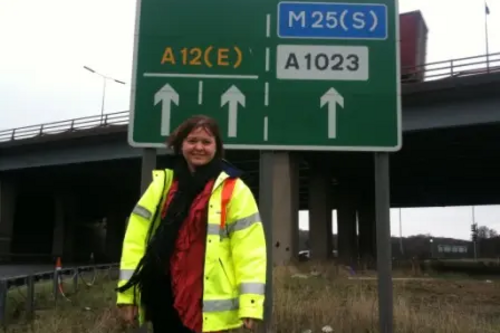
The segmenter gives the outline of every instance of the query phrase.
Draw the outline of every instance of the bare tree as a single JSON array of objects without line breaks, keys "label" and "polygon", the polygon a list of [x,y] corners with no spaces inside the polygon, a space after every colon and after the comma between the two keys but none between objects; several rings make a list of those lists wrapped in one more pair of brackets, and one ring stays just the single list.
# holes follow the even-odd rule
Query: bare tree
[{"label": "bare tree", "polygon": [[479,239],[484,239],[493,238],[497,236],[498,236],[498,234],[496,230],[489,228],[486,226],[480,226],[478,229],[477,235]]}]

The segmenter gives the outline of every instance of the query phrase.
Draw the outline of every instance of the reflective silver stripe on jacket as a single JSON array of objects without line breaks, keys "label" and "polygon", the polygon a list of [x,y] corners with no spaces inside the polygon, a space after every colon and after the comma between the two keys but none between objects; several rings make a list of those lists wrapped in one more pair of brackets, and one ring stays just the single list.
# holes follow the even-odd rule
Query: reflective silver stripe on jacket
[{"label": "reflective silver stripe on jacket", "polygon": [[[245,283],[241,283],[240,286],[240,294],[253,294],[264,295],[265,293],[265,285],[264,283],[254,282],[249,282]],[[132,276],[135,270],[131,269],[121,269],[119,275],[119,279],[122,280],[129,280]]]},{"label": "reflective silver stripe on jacket", "polygon": [[119,273],[119,280],[129,280],[132,276],[134,272],[134,270],[132,269],[121,269]]},{"label": "reflective silver stripe on jacket", "polygon": [[[239,310],[239,298],[232,298],[234,299],[216,300],[203,300],[203,312],[219,312],[235,310]],[[265,295],[265,283],[260,283],[252,282],[250,283],[242,283],[240,286],[240,294],[252,294]]]},{"label": "reflective silver stripe on jacket", "polygon": [[137,215],[149,220],[152,216],[152,214],[149,210],[142,206],[138,205],[136,205],[133,210],[133,214],[134,213]]},{"label": "reflective silver stripe on jacket", "polygon": [[234,299],[214,300],[204,300],[203,303],[203,312],[221,312],[225,311],[238,310],[239,308],[239,302],[238,298],[232,298]]},{"label": "reflective silver stripe on jacket", "polygon": [[250,294],[265,295],[265,285],[264,283],[254,282],[247,282],[245,283],[241,283],[240,286],[240,294]]},{"label": "reflective silver stripe on jacket", "polygon": [[208,224],[207,233],[209,235],[221,235],[221,229],[219,224]]},{"label": "reflective silver stripe on jacket", "polygon": [[236,220],[234,223],[228,224],[226,226],[226,231],[227,235],[228,235],[234,232],[243,230],[244,229],[251,227],[252,225],[256,223],[261,222],[261,218],[259,212],[257,212],[247,217]]}]

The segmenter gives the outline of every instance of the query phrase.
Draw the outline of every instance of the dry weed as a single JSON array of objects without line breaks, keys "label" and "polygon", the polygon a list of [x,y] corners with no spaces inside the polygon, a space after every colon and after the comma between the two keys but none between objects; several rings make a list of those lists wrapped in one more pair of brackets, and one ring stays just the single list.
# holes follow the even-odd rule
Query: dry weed
[{"label": "dry weed", "polygon": [[[300,332],[309,329],[313,332],[320,332],[324,326],[329,325],[337,332],[345,333],[349,332],[356,333],[378,332],[378,301],[376,280],[363,279],[359,280],[348,279],[346,271],[335,267],[326,268],[324,265],[318,274],[313,274],[306,278],[294,278],[280,271],[274,274],[274,326],[276,332]],[[414,279],[394,280],[394,307],[395,331],[399,333],[471,333],[500,332],[500,287],[496,284],[483,281],[453,281],[441,279]],[[319,272],[313,268],[312,272]]]},{"label": "dry weed", "polygon": [[[362,280],[350,279],[347,270],[333,266],[308,264],[294,267],[283,267],[275,269],[273,282],[274,286],[274,333],[299,333],[309,330],[320,333],[327,324],[333,328],[333,332],[352,333],[365,333],[378,332],[377,322],[378,318],[377,286],[375,280]],[[493,282],[447,279],[405,279],[394,281],[394,302],[395,332],[402,333],[476,333],[500,332],[500,284]],[[77,297],[72,298],[72,302],[60,302],[55,309],[37,310],[35,319],[29,326],[19,320],[9,325],[9,332],[71,333],[109,333],[128,332],[120,324],[114,305],[114,290],[115,282],[105,281],[93,287],[79,292]]]}]

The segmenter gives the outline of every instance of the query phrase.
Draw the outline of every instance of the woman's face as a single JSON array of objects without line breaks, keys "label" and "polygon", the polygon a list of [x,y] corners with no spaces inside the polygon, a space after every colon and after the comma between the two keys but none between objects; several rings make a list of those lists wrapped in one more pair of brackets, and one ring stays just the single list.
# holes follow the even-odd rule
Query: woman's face
[{"label": "woman's face", "polygon": [[200,127],[193,130],[184,140],[182,146],[182,153],[188,164],[191,168],[204,165],[210,162],[213,158],[216,152],[216,140],[212,133],[202,127]]}]

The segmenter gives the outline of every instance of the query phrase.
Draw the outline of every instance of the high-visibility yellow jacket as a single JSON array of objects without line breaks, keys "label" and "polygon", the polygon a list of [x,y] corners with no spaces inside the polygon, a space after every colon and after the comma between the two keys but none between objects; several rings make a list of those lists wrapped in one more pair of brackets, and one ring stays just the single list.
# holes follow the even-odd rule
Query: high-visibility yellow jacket
[{"label": "high-visibility yellow jacket", "polygon": [[[221,203],[222,185],[232,172],[231,168],[220,173],[214,184],[208,206],[208,221],[204,269],[205,277],[203,284],[203,332],[213,332],[241,327],[243,318],[263,319],[266,276],[266,245],[263,227],[256,202],[248,186],[239,177],[235,182],[231,198],[227,205],[225,226],[221,229]],[[123,245],[118,286],[122,286],[128,281],[143,255],[147,242],[160,223],[160,211],[173,180],[173,171],[169,169],[153,171],[153,181],[138,202],[130,216]],[[131,288],[117,295],[117,304],[133,304],[139,306],[139,322],[144,323],[144,313],[140,306],[140,296],[136,288]]]}]

